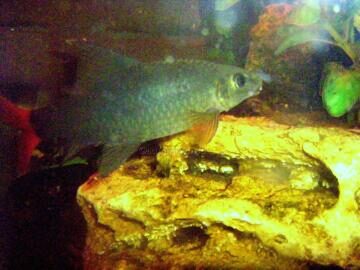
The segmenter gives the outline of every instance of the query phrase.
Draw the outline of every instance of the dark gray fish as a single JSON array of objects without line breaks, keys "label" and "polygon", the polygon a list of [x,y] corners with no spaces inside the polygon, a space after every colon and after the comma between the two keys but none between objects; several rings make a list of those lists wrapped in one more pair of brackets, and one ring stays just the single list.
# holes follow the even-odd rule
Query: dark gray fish
[{"label": "dark gray fish", "polygon": [[81,51],[78,76],[75,88],[85,90],[86,94],[70,95],[62,99],[56,104],[31,112],[31,124],[38,136],[43,140],[58,138],[65,139],[70,148],[67,158],[71,157],[84,147],[90,145],[104,145],[99,168],[100,175],[105,175],[114,170],[134,152],[140,144],[146,141],[178,133],[196,126],[202,127],[199,140],[209,141],[215,133],[219,114],[230,109],[248,98],[258,94],[261,89],[262,81],[261,76],[238,67],[218,64],[197,60],[177,60],[172,63],[160,62],[146,64],[117,54],[110,50],[98,47],[86,46]]}]

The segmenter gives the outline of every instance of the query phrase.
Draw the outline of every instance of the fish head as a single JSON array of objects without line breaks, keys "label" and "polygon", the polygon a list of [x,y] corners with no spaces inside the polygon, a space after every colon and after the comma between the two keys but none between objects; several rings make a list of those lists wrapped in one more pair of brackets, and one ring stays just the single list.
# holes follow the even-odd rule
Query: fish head
[{"label": "fish head", "polygon": [[216,96],[218,104],[222,111],[227,111],[234,107],[243,101],[249,98],[259,94],[262,89],[262,84],[263,80],[261,75],[256,72],[248,71],[241,68],[235,67],[228,67],[226,73],[225,71],[222,77],[218,82],[216,89]]}]

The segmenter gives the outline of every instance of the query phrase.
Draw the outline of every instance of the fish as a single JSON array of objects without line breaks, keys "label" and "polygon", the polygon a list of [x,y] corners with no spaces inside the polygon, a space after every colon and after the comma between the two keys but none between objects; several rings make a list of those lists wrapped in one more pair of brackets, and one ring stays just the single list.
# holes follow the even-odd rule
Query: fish
[{"label": "fish", "polygon": [[56,102],[45,107],[32,110],[20,108],[0,96],[0,120],[22,131],[18,166],[19,174],[28,172],[32,151],[37,148],[40,142],[59,139],[66,145],[67,151],[65,159],[69,160],[86,146],[103,146],[98,168],[98,173],[102,176],[108,175],[128,159],[143,142],[172,135],[192,129],[200,144],[209,142],[214,135],[218,124],[219,114],[232,108],[243,101],[260,93],[262,86],[261,75],[236,66],[218,64],[201,60],[180,59],[170,62],[160,62],[144,63],[122,55],[110,49],[87,44],[80,46],[78,69],[73,94],[65,95]]}]

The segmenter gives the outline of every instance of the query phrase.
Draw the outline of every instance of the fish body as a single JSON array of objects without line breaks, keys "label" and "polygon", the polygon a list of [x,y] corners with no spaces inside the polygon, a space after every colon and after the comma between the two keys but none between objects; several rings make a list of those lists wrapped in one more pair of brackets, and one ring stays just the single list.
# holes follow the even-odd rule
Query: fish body
[{"label": "fish body", "polygon": [[105,145],[98,170],[103,175],[108,174],[128,158],[137,148],[143,142],[185,131],[197,125],[207,123],[202,135],[211,137],[216,129],[217,117],[219,113],[230,109],[246,99],[259,93],[262,81],[259,75],[234,66],[216,64],[204,61],[192,60],[180,60],[172,63],[160,62],[146,64],[127,59],[111,51],[101,48],[87,49],[83,56],[85,60],[80,64],[76,87],[82,89],[86,89],[86,95],[68,95],[54,105],[32,111],[30,115],[31,126],[41,140],[50,140],[56,138],[60,138],[64,140],[69,148],[68,157],[74,155],[82,148],[89,145]]}]

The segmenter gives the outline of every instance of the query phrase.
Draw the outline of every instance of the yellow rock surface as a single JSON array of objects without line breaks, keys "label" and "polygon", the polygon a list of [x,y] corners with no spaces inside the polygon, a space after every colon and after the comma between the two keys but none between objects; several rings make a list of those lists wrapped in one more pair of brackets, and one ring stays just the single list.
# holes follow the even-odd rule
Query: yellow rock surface
[{"label": "yellow rock surface", "polygon": [[87,245],[84,255],[86,269],[182,269],[186,267],[202,267],[244,269],[307,269],[310,263],[333,264],[345,267],[360,267],[360,135],[335,128],[307,127],[293,127],[280,125],[263,118],[242,118],[224,117],[220,123],[218,131],[212,141],[202,149],[192,146],[191,134],[180,135],[163,142],[161,151],[156,158],[146,157],[131,160],[107,178],[90,180],[78,190],[78,200],[88,224]]}]

